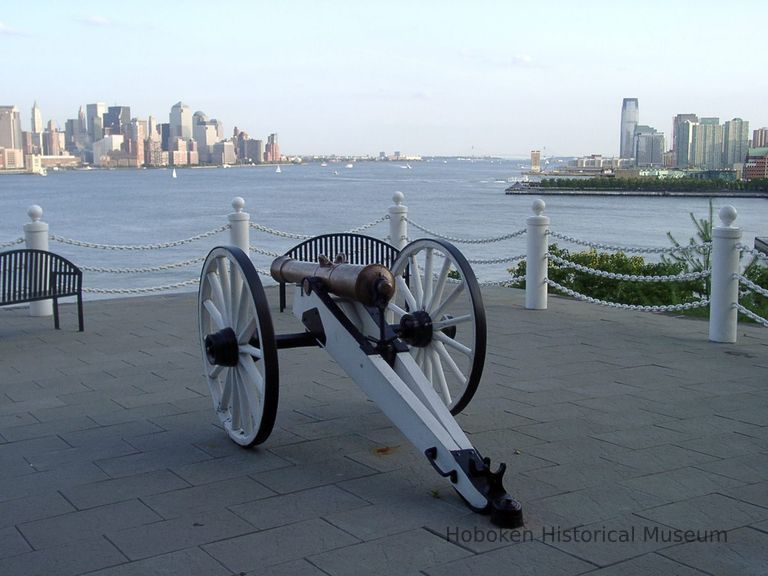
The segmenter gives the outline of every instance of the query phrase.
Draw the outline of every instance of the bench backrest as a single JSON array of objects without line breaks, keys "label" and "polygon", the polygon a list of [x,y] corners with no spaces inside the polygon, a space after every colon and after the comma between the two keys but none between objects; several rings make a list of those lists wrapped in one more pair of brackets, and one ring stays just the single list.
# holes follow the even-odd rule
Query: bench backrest
[{"label": "bench backrest", "polygon": [[317,262],[319,255],[324,255],[333,260],[340,252],[346,256],[346,261],[351,264],[366,265],[375,263],[384,265],[389,268],[400,253],[395,247],[379,239],[363,235],[351,233],[337,233],[317,236],[307,240],[290,249],[286,254],[292,258],[304,261]]},{"label": "bench backrest", "polygon": [[29,302],[59,297],[80,295],[82,289],[82,271],[68,260],[56,254],[47,251],[30,249],[20,249],[0,253],[0,305]]}]

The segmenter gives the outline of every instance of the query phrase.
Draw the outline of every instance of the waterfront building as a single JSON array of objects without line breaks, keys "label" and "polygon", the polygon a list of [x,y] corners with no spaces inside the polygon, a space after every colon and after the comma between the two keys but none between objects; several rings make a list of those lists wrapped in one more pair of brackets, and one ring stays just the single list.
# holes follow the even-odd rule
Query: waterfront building
[{"label": "waterfront building", "polygon": [[636,127],[639,121],[639,104],[637,98],[624,98],[622,104],[620,134],[620,158],[629,159],[633,157],[633,140]]},{"label": "waterfront building", "polygon": [[217,121],[213,120],[209,120],[207,115],[201,111],[198,111],[193,114],[193,138],[198,146],[199,161],[203,163],[210,163],[213,150],[213,145],[221,139],[218,134],[219,128]]},{"label": "waterfront building", "polygon": [[758,148],[763,147],[768,147],[768,127],[765,127],[754,130],[753,134],[752,143],[752,147]]},{"label": "waterfront building", "polygon": [[4,148],[0,146],[0,170],[18,170],[24,168],[24,158],[23,151],[19,149]]},{"label": "waterfront building", "polygon": [[642,125],[638,125],[635,130],[633,142],[633,157],[635,161],[635,166],[640,167],[658,167],[663,166],[664,162],[665,139],[663,133],[659,133],[656,129],[649,126]]},{"label": "waterfront building", "polygon": [[44,127],[41,110],[36,101],[34,101],[33,106],[31,112],[31,130],[32,134],[40,134],[44,131]]},{"label": "waterfront building", "polygon": [[743,163],[747,153],[749,145],[749,122],[745,121],[740,118],[735,118],[725,122],[723,133],[723,163],[726,168],[731,168],[734,164]]},{"label": "waterfront building", "polygon": [[119,134],[125,135],[129,124],[131,120],[130,107],[126,106],[109,106],[103,117],[103,128],[105,132],[112,135]]},{"label": "waterfront building", "polygon": [[18,150],[22,150],[22,134],[20,116],[19,111],[16,106],[0,106],[0,147],[7,149]]},{"label": "waterfront building", "polygon": [[281,157],[280,152],[278,141],[278,136],[275,132],[269,135],[266,147],[265,148],[264,159],[266,163],[275,162],[279,162]]},{"label": "waterfront building", "polygon": [[757,148],[749,148],[746,157],[743,168],[743,178],[746,180],[768,178],[768,147],[761,147]]},{"label": "waterfront building", "polygon": [[169,116],[169,120],[170,130],[169,135],[170,141],[180,138],[187,140],[193,138],[193,128],[192,113],[190,107],[180,101],[172,106]]},{"label": "waterfront building", "polygon": [[103,130],[104,125],[103,118],[104,115],[107,111],[107,107],[106,103],[98,102],[97,103],[87,104],[86,107],[87,131],[92,143],[102,139],[104,135]]},{"label": "waterfront building", "polygon": [[93,143],[93,164],[96,166],[110,166],[111,160],[111,153],[120,151],[124,141],[123,135],[115,134],[117,135],[108,135],[101,139]]},{"label": "waterfront building", "polygon": [[126,136],[123,148],[126,155],[126,159],[132,167],[141,167],[145,161],[145,145],[146,123],[135,118],[129,122],[126,132]]},{"label": "waterfront building", "polygon": [[675,160],[674,167],[681,168],[688,168],[693,164],[691,150],[693,131],[694,126],[698,124],[699,120],[697,115],[693,114],[677,114],[673,120],[673,149]]},{"label": "waterfront building", "polygon": [[212,148],[212,163],[223,165],[225,164],[230,165],[236,163],[236,158],[235,147],[232,141],[224,140],[214,144]]},{"label": "waterfront building", "polygon": [[532,150],[530,156],[531,167],[530,170],[533,173],[541,173],[541,154],[540,150]]},{"label": "waterfront building", "polygon": [[49,156],[58,156],[62,154],[66,147],[66,141],[64,132],[59,132],[55,123],[53,120],[49,120],[46,131],[43,134],[43,147],[44,155]]},{"label": "waterfront building", "polygon": [[176,166],[184,166],[188,164],[188,148],[186,139],[179,137],[174,137],[169,142],[169,160],[171,165]]},{"label": "waterfront building", "polygon": [[715,117],[706,118],[702,117],[697,125],[693,126],[691,146],[692,163],[694,167],[706,170],[717,170],[722,168],[723,132],[723,127],[719,122],[719,118]]}]

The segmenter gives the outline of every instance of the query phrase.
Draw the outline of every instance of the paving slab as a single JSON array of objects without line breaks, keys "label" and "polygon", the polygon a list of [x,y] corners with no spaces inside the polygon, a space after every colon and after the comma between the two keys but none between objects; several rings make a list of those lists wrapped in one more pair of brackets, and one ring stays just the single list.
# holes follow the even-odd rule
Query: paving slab
[{"label": "paving slab", "polygon": [[[339,574],[358,573],[447,574],[676,575],[761,573],[768,534],[768,468],[768,330],[741,324],[738,344],[709,344],[706,321],[607,309],[552,296],[548,311],[525,311],[523,291],[484,287],[490,346],[482,382],[472,403],[457,419],[481,453],[509,466],[504,485],[523,502],[527,525],[507,541],[485,516],[470,512],[445,479],[441,478],[321,349],[299,349],[280,352],[281,400],[273,436],[255,450],[243,450],[228,439],[216,417],[200,369],[195,293],[86,302],[86,332],[75,332],[75,306],[62,305],[62,330],[52,330],[49,319],[30,318],[25,307],[0,311],[0,575],[47,574],[116,576],[138,574]],[[631,543],[557,542],[545,535],[582,528],[684,531],[708,526],[727,531],[728,543],[656,541]],[[292,314],[276,312],[276,289],[266,288],[278,334],[300,329]]]}]

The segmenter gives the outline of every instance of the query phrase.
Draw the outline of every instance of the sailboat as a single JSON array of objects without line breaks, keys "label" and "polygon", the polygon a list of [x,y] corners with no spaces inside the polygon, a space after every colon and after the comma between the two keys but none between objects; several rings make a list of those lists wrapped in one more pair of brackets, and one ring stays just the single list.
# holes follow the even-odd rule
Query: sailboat
[{"label": "sailboat", "polygon": [[175,168],[172,171],[172,178],[177,178],[177,174]]},{"label": "sailboat", "polygon": [[278,165],[275,171],[275,173],[281,173],[282,171],[280,165]]}]

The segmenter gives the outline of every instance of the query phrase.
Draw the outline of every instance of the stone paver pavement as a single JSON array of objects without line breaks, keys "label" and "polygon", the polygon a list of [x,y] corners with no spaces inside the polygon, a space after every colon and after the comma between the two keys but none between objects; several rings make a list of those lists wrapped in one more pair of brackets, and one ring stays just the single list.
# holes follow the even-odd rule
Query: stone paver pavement
[{"label": "stone paver pavement", "polygon": [[[243,450],[229,441],[215,417],[203,378],[196,329],[196,297],[192,294],[85,302],[85,333],[77,333],[73,306],[63,305],[62,330],[54,331],[51,318],[30,318],[24,308],[0,310],[0,575],[75,575],[390,574],[695,575],[766,574],[768,542],[768,330],[741,324],[737,345],[708,343],[705,321],[606,309],[553,297],[548,311],[525,311],[522,291],[490,287],[484,290],[489,327],[489,349],[479,393],[458,420],[481,453],[508,464],[506,487],[523,502],[527,526],[517,531],[500,530],[466,508],[450,488],[320,349],[283,350],[280,354],[280,408],[273,436],[257,449]],[[267,288],[278,333],[300,329],[290,313],[276,313],[276,289]]]}]

